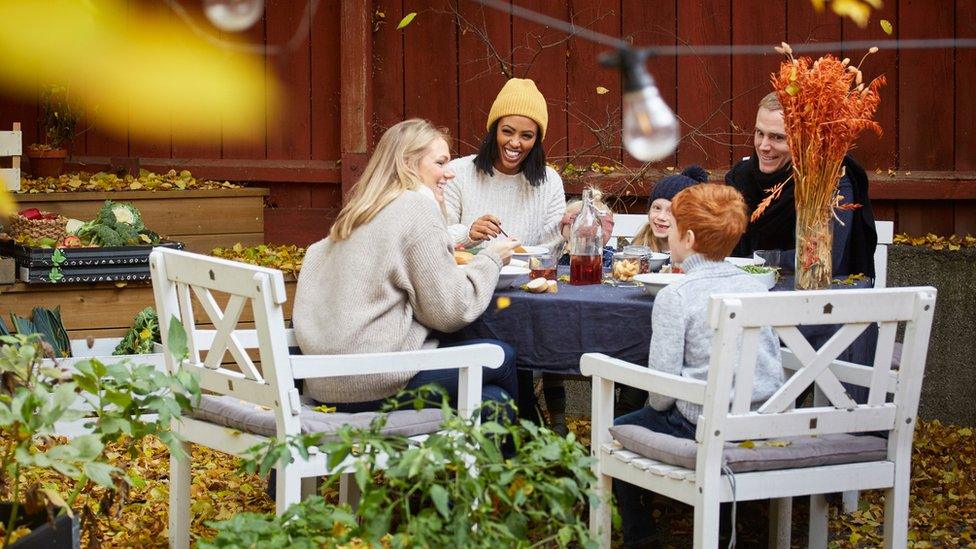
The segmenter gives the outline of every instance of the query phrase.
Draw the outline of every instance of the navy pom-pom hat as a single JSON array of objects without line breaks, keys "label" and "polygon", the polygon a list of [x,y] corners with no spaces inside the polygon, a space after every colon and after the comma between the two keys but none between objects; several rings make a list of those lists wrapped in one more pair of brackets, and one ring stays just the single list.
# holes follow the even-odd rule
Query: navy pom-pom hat
[{"label": "navy pom-pom hat", "polygon": [[696,164],[686,168],[679,174],[666,177],[658,181],[654,186],[651,191],[649,199],[652,202],[657,199],[662,198],[671,201],[678,193],[687,188],[697,184],[706,182],[708,179],[708,172]]}]

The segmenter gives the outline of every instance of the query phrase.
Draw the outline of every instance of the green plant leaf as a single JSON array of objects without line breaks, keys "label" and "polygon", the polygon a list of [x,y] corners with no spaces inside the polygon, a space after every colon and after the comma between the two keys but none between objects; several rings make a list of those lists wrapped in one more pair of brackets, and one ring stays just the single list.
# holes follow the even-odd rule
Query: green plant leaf
[{"label": "green plant leaf", "polygon": [[404,16],[398,24],[396,28],[398,30],[402,29],[408,25],[413,21],[417,14],[416,12],[411,12]]},{"label": "green plant leaf", "polygon": [[430,491],[431,500],[432,500],[437,510],[445,519],[449,519],[449,514],[450,512],[448,504],[449,496],[447,491],[440,485],[436,484],[431,486]]},{"label": "green plant leaf", "polygon": [[189,356],[189,351],[187,345],[187,336],[185,328],[178,318],[174,315],[171,319],[167,336],[167,341],[170,353],[178,361],[186,360]]}]

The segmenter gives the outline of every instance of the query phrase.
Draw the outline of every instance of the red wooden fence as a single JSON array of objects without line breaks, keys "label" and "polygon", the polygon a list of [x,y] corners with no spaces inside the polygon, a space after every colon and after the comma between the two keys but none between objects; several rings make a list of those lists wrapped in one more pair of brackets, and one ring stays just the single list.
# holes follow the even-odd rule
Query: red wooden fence
[{"label": "red wooden fence", "polygon": [[[310,242],[324,235],[341,202],[343,178],[348,189],[365,157],[360,138],[374,140],[387,126],[406,117],[425,117],[451,129],[457,154],[469,154],[483,135],[486,112],[506,75],[535,78],[550,104],[550,122],[545,145],[552,160],[561,163],[640,166],[620,150],[619,125],[620,79],[615,72],[599,67],[594,58],[606,48],[465,0],[321,0],[305,42],[295,50],[265,57],[267,78],[279,80],[284,91],[283,110],[271,113],[246,141],[234,141],[217,134],[188,136],[175,126],[171,138],[144,142],[102,132],[96,117],[82,122],[92,127],[73,141],[73,160],[99,166],[109,157],[136,156],[149,168],[189,167],[198,176],[247,181],[273,188],[267,226],[268,241]],[[888,77],[878,118],[886,133],[882,136],[865,135],[854,153],[873,175],[872,192],[877,218],[895,219],[900,230],[916,233],[976,233],[976,98],[967,85],[976,82],[976,49],[884,51],[868,58],[863,67],[868,78],[882,73]],[[976,37],[976,16],[972,0],[888,0],[864,30],[830,13],[816,13],[807,0],[574,0],[513,0],[516,4],[645,45],[765,44],[887,39],[878,21],[890,20],[896,39]],[[771,50],[765,55],[659,57],[648,62],[662,94],[683,122],[683,142],[673,157],[655,164],[653,174],[665,167],[699,163],[710,169],[717,180],[729,165],[748,151],[757,100],[769,90],[768,77],[782,59]],[[298,26],[308,1],[268,0],[265,19],[246,33],[251,43],[277,45],[287,42]],[[26,144],[37,139],[36,104],[0,98],[0,127],[23,121]],[[161,2],[130,0],[151,5],[161,17],[175,17]],[[418,14],[412,23],[399,31],[395,25],[410,11]],[[833,51],[859,61],[863,51]],[[199,13],[199,1],[181,0],[188,9]]]}]

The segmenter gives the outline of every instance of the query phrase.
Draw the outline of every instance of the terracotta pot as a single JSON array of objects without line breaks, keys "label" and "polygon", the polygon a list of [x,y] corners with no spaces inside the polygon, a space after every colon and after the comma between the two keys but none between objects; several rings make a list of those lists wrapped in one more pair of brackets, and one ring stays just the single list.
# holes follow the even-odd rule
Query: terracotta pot
[{"label": "terracotta pot", "polygon": [[58,177],[61,173],[63,169],[67,155],[67,149],[47,149],[27,148],[26,155],[30,161],[30,172],[35,178],[46,177]]}]

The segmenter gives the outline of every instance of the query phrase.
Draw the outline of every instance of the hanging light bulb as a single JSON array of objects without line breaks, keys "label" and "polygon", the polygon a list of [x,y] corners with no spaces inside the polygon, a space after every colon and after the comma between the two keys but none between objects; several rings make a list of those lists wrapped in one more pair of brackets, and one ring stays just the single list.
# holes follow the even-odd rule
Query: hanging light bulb
[{"label": "hanging light bulb", "polygon": [[238,32],[248,29],[262,17],[264,9],[264,0],[203,0],[204,13],[210,22],[219,29],[230,32]]},{"label": "hanging light bulb", "polygon": [[652,77],[646,69],[645,62],[648,55],[646,51],[623,49],[601,57],[602,64],[619,68],[624,73],[623,106],[623,143],[629,153],[636,159],[647,162],[663,159],[669,155],[676,149],[679,139],[679,125],[676,117],[661,97]]}]

